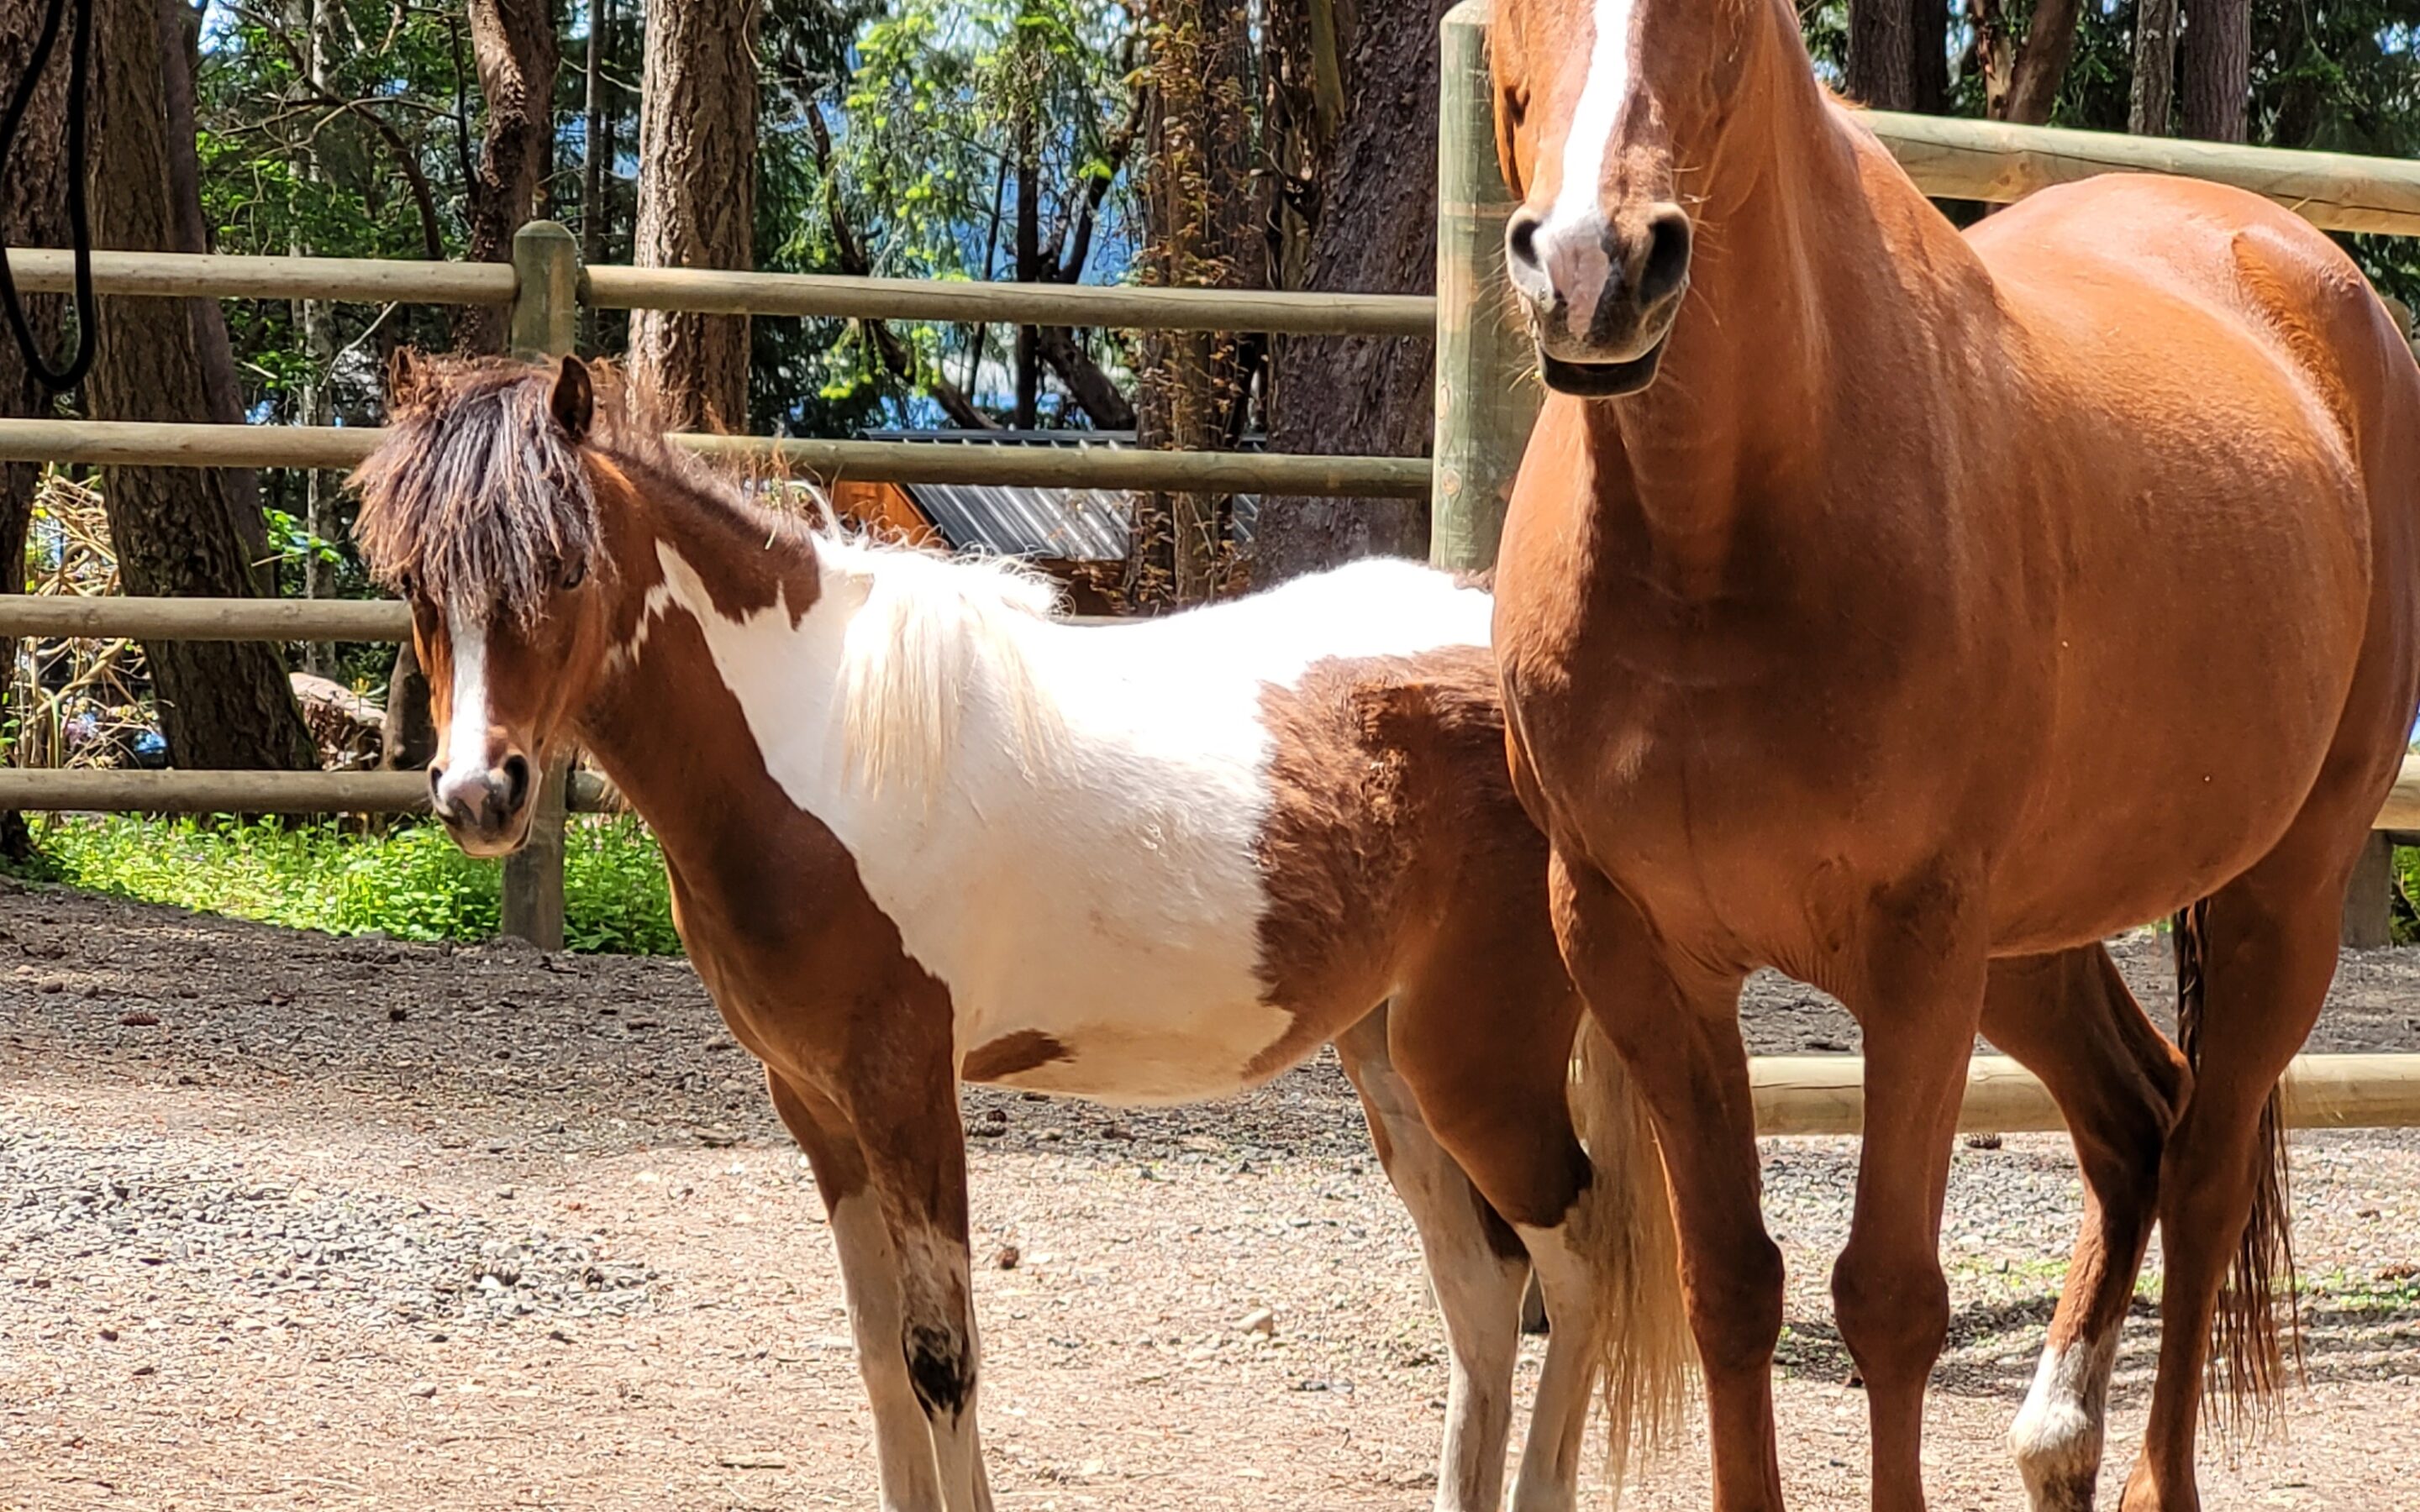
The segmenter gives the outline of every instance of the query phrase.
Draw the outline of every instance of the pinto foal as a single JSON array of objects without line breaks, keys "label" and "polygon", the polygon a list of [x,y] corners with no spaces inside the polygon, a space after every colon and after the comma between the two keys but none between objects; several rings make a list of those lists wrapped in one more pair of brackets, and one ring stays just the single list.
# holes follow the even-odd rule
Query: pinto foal
[{"label": "pinto foal", "polygon": [[362,469],[360,536],[380,576],[410,600],[442,741],[431,777],[435,810],[466,851],[500,856],[526,838],[534,776],[573,741],[584,746],[660,839],[686,949],[737,1038],[766,1063],[773,1103],[807,1152],[830,1213],[876,1431],[883,1505],[968,1512],[990,1502],[979,1448],[960,1079],[1134,1103],[1217,1098],[1267,1079],[1332,1041],[1359,1092],[1381,1159],[1417,1224],[1448,1331],[1452,1378],[1438,1507],[1492,1508],[1500,1497],[1521,1292],[1534,1265],[1553,1325],[1515,1504],[1570,1508],[1591,1384],[1604,1370],[1617,1453],[1673,1403],[1687,1358],[1659,1158],[1606,1055],[1566,1099],[1579,1002],[1563,971],[1545,908],[1545,845],[1510,792],[1485,594],[1413,564],[1368,563],[1229,605],[1111,629],[1052,623],[1049,588],[1017,570],[813,533],[752,506],[634,420],[617,387],[571,359],[555,368],[405,360],[395,372],[393,432]]}]

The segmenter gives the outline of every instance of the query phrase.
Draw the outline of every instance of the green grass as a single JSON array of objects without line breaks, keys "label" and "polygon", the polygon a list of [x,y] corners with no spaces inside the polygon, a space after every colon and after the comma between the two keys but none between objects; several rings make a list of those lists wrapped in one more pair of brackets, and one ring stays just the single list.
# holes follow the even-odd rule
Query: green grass
[{"label": "green grass", "polygon": [[[435,825],[406,823],[380,836],[345,833],[333,825],[174,821],[116,817],[63,819],[36,826],[37,860],[19,873],[86,890],[339,934],[380,931],[401,940],[473,942],[498,933],[502,864],[467,857]],[[566,940],[573,951],[677,955],[663,863],[653,838],[634,817],[574,818],[566,830]]]}]

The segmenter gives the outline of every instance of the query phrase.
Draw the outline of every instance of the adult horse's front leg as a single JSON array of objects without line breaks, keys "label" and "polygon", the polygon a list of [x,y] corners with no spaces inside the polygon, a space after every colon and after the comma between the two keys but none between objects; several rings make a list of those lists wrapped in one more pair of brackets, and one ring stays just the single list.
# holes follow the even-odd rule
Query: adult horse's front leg
[{"label": "adult horse's front leg", "polygon": [[900,1347],[903,1331],[898,1261],[888,1224],[870,1187],[870,1178],[857,1136],[838,1108],[810,1089],[793,1085],[768,1067],[768,1086],[775,1109],[807,1154],[826,1208],[839,1259],[860,1367],[874,1413],[880,1505],[884,1512],[936,1512],[944,1504],[936,1473],[933,1440]]},{"label": "adult horse's front leg", "polygon": [[1865,1041],[1864,1123],[1858,1183],[1849,1240],[1834,1269],[1833,1290],[1838,1326],[1866,1385],[1871,1427],[1871,1504],[1880,1512],[1922,1512],[1921,1443],[1925,1395],[1950,1321],[1949,1297],[1938,1255],[1940,1222],[1954,1133],[1984,998],[1988,966],[1978,906],[1953,880],[1929,877],[1878,898],[1863,920],[1862,960],[1854,990],[1842,994],[1861,1020]]},{"label": "adult horse's front leg", "polygon": [[1589,863],[1559,841],[1549,873],[1555,922],[1567,963],[1596,1020],[1621,1057],[1649,1108],[1664,1157],[1679,1237],[1685,1304],[1706,1385],[1714,1492],[1712,1512],[1776,1512],[1782,1505],[1770,1375],[1783,1314],[1783,1260],[1761,1221],[1760,1167],[1746,1056],[1737,1026],[1739,979],[1677,974],[1637,909]]}]

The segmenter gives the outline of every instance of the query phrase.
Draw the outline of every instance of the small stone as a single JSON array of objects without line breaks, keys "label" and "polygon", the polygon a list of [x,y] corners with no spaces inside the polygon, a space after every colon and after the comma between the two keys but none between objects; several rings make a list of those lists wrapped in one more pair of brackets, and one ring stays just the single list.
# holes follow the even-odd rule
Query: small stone
[{"label": "small stone", "polygon": [[37,991],[41,994],[48,995],[63,994],[67,989],[67,982],[61,978],[45,978],[37,984]]},{"label": "small stone", "polygon": [[1107,1126],[1103,1132],[1104,1137],[1113,1140],[1131,1141],[1136,1138],[1135,1133],[1122,1123],[1112,1122]]},{"label": "small stone", "polygon": [[995,1107],[983,1114],[983,1122],[995,1125],[1006,1125],[1009,1120],[1005,1109]]},{"label": "small stone", "polygon": [[718,1458],[717,1463],[724,1468],[742,1469],[783,1469],[787,1467],[786,1456],[771,1452],[740,1452],[722,1455]]},{"label": "small stone", "polygon": [[1994,1150],[2003,1148],[2004,1140],[2002,1135],[1995,1132],[1972,1133],[1965,1136],[1964,1142],[1968,1148],[1980,1150]]},{"label": "small stone", "polygon": [[1260,1308],[1252,1311],[1240,1319],[1236,1326],[1241,1333],[1264,1336],[1273,1336],[1275,1329],[1275,1314],[1271,1309]]},{"label": "small stone", "polygon": [[133,1377],[147,1377],[156,1374],[156,1366],[147,1364],[134,1367],[131,1373]]},{"label": "small stone", "polygon": [[135,1011],[121,1014],[117,1022],[121,1026],[158,1026],[162,1022],[158,1014],[146,1011]]},{"label": "small stone", "polygon": [[398,1023],[405,1022],[409,1016],[409,1011],[404,1006],[393,1006],[388,1009],[387,1013],[388,1022]]},{"label": "small stone", "polygon": [[740,1135],[736,1132],[723,1128],[716,1127],[698,1130],[696,1135],[699,1143],[708,1148],[728,1148],[740,1144]]},{"label": "small stone", "polygon": [[1016,1269],[1021,1259],[1021,1253],[1017,1245],[1012,1244],[1003,1244],[998,1250],[993,1257],[994,1267],[1000,1270],[1006,1271]]},{"label": "small stone", "polygon": [[99,1339],[108,1342],[116,1342],[120,1335],[116,1329],[105,1327],[98,1331]]},{"label": "small stone", "polygon": [[439,1388],[432,1382],[419,1382],[409,1388],[408,1395],[413,1397],[424,1399],[434,1398],[438,1394]]}]

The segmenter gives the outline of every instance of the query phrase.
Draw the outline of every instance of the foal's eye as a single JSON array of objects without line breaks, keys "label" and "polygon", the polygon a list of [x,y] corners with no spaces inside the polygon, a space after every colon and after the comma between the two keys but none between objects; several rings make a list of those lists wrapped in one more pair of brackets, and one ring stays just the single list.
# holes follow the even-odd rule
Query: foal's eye
[{"label": "foal's eye", "polygon": [[566,591],[577,589],[584,580],[587,574],[587,563],[583,561],[570,565],[565,572],[562,579],[562,587]]}]

